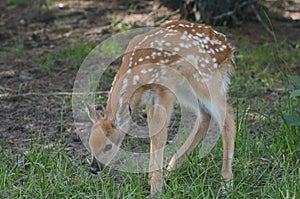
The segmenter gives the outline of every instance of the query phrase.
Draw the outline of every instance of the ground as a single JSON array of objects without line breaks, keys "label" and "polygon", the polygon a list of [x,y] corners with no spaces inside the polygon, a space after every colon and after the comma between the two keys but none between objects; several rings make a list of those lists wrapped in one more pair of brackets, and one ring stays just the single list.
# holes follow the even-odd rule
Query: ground
[{"label": "ground", "polygon": [[[48,148],[59,145],[74,160],[84,160],[88,156],[88,152],[75,132],[71,104],[72,90],[78,68],[86,55],[98,44],[106,38],[133,25],[137,21],[143,22],[137,25],[153,25],[153,16],[147,18],[153,7],[158,7],[153,1],[148,1],[128,3],[124,1],[53,1],[47,6],[19,5],[12,3],[0,2],[0,91],[0,139],[2,151],[12,150],[15,155],[28,150],[32,143]],[[255,20],[245,21],[239,26],[221,27],[215,28],[226,34],[238,51],[242,42],[246,42],[250,48],[260,48],[268,45],[265,49],[269,49],[268,43],[278,42],[278,47],[285,46],[292,48],[297,48],[299,54],[299,40],[300,30],[299,15],[275,12],[270,15],[270,24],[276,35],[276,39],[267,33],[263,26]],[[280,85],[280,82],[276,81],[276,88],[264,86],[259,94],[253,94],[249,100],[252,104],[258,95],[267,102],[275,96],[280,97],[287,94],[283,90],[286,85]],[[249,86],[234,84],[230,94],[233,101],[242,96],[247,99],[247,94],[242,92],[242,88],[256,89]],[[179,15],[163,7],[154,15],[158,20],[167,15],[172,15],[169,19],[178,19]],[[300,76],[299,60],[294,61],[295,65],[291,65],[287,72]],[[108,91],[110,83],[102,85],[103,90]],[[234,81],[243,83],[236,75]],[[237,59],[243,59],[242,55],[238,53]],[[257,80],[264,81],[264,77],[258,77]],[[255,71],[251,71],[252,77],[256,76]],[[284,60],[279,60],[279,63],[284,63]],[[47,146],[42,145],[47,140]],[[112,68],[117,69],[117,64]]]}]

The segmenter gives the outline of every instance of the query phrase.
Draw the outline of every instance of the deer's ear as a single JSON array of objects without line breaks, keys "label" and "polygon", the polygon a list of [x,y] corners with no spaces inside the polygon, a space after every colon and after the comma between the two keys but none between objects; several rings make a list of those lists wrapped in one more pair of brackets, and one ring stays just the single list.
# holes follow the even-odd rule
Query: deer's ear
[{"label": "deer's ear", "polygon": [[102,119],[102,118],[101,114],[96,111],[95,108],[87,104],[85,104],[85,106],[87,110],[88,115],[90,119],[93,123],[95,123],[99,120]]}]

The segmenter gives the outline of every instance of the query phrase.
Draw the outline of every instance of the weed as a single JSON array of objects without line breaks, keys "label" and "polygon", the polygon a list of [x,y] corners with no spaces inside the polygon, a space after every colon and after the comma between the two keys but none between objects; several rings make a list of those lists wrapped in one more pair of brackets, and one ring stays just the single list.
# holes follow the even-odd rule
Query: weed
[{"label": "weed", "polygon": [[61,62],[69,63],[67,64],[72,68],[76,70],[77,70],[79,65],[90,51],[92,50],[93,46],[89,44],[82,44],[84,45],[80,45],[72,46],[68,48],[60,49],[57,51],[52,52],[47,56],[46,60],[39,60],[41,69],[45,72],[49,72],[53,70],[55,68],[60,68],[61,65],[67,65],[65,64],[61,64]]},{"label": "weed", "polygon": [[28,6],[28,1],[26,0],[6,0],[6,3],[9,5],[14,5],[18,7],[24,7]]}]

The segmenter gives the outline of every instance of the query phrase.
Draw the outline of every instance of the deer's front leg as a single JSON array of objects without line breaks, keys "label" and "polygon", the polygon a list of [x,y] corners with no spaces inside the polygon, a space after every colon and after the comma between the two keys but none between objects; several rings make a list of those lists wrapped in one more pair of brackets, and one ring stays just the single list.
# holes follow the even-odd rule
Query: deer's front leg
[{"label": "deer's front leg", "polygon": [[167,136],[167,118],[166,113],[163,108],[158,105],[148,105],[147,108],[148,122],[150,138],[150,158],[149,165],[150,179],[151,191],[151,195],[153,195],[157,192],[161,192],[163,183],[163,177],[162,173],[163,165],[163,159],[164,147],[166,142]]},{"label": "deer's front leg", "polygon": [[163,183],[163,176],[162,172],[163,168],[163,160],[164,146],[166,141],[167,135],[167,131],[165,127],[162,131],[155,135],[151,137],[150,150],[150,157],[149,168],[150,174],[151,180],[150,178],[151,190],[151,195],[155,194],[157,192],[161,192]]},{"label": "deer's front leg", "polygon": [[149,169],[151,180],[150,178],[151,190],[151,196],[157,192],[161,192],[163,183],[163,176],[162,172],[163,168],[163,158],[164,148],[167,138],[167,129],[170,119],[171,114],[173,110],[173,105],[175,98],[174,94],[166,90],[160,90],[158,95],[156,95],[155,99],[152,104],[147,106],[147,113],[149,130],[150,138],[150,156]]}]

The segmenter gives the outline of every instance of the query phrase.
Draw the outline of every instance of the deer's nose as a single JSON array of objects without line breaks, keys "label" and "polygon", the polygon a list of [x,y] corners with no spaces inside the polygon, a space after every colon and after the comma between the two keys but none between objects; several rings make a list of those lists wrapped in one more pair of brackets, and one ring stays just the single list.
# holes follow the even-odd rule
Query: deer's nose
[{"label": "deer's nose", "polygon": [[93,174],[98,175],[101,170],[103,170],[104,166],[103,164],[99,162],[99,164],[95,157],[94,156],[90,167],[90,172]]},{"label": "deer's nose", "polygon": [[90,168],[90,172],[95,175],[98,175],[101,170],[99,167],[95,167],[91,166]]}]

